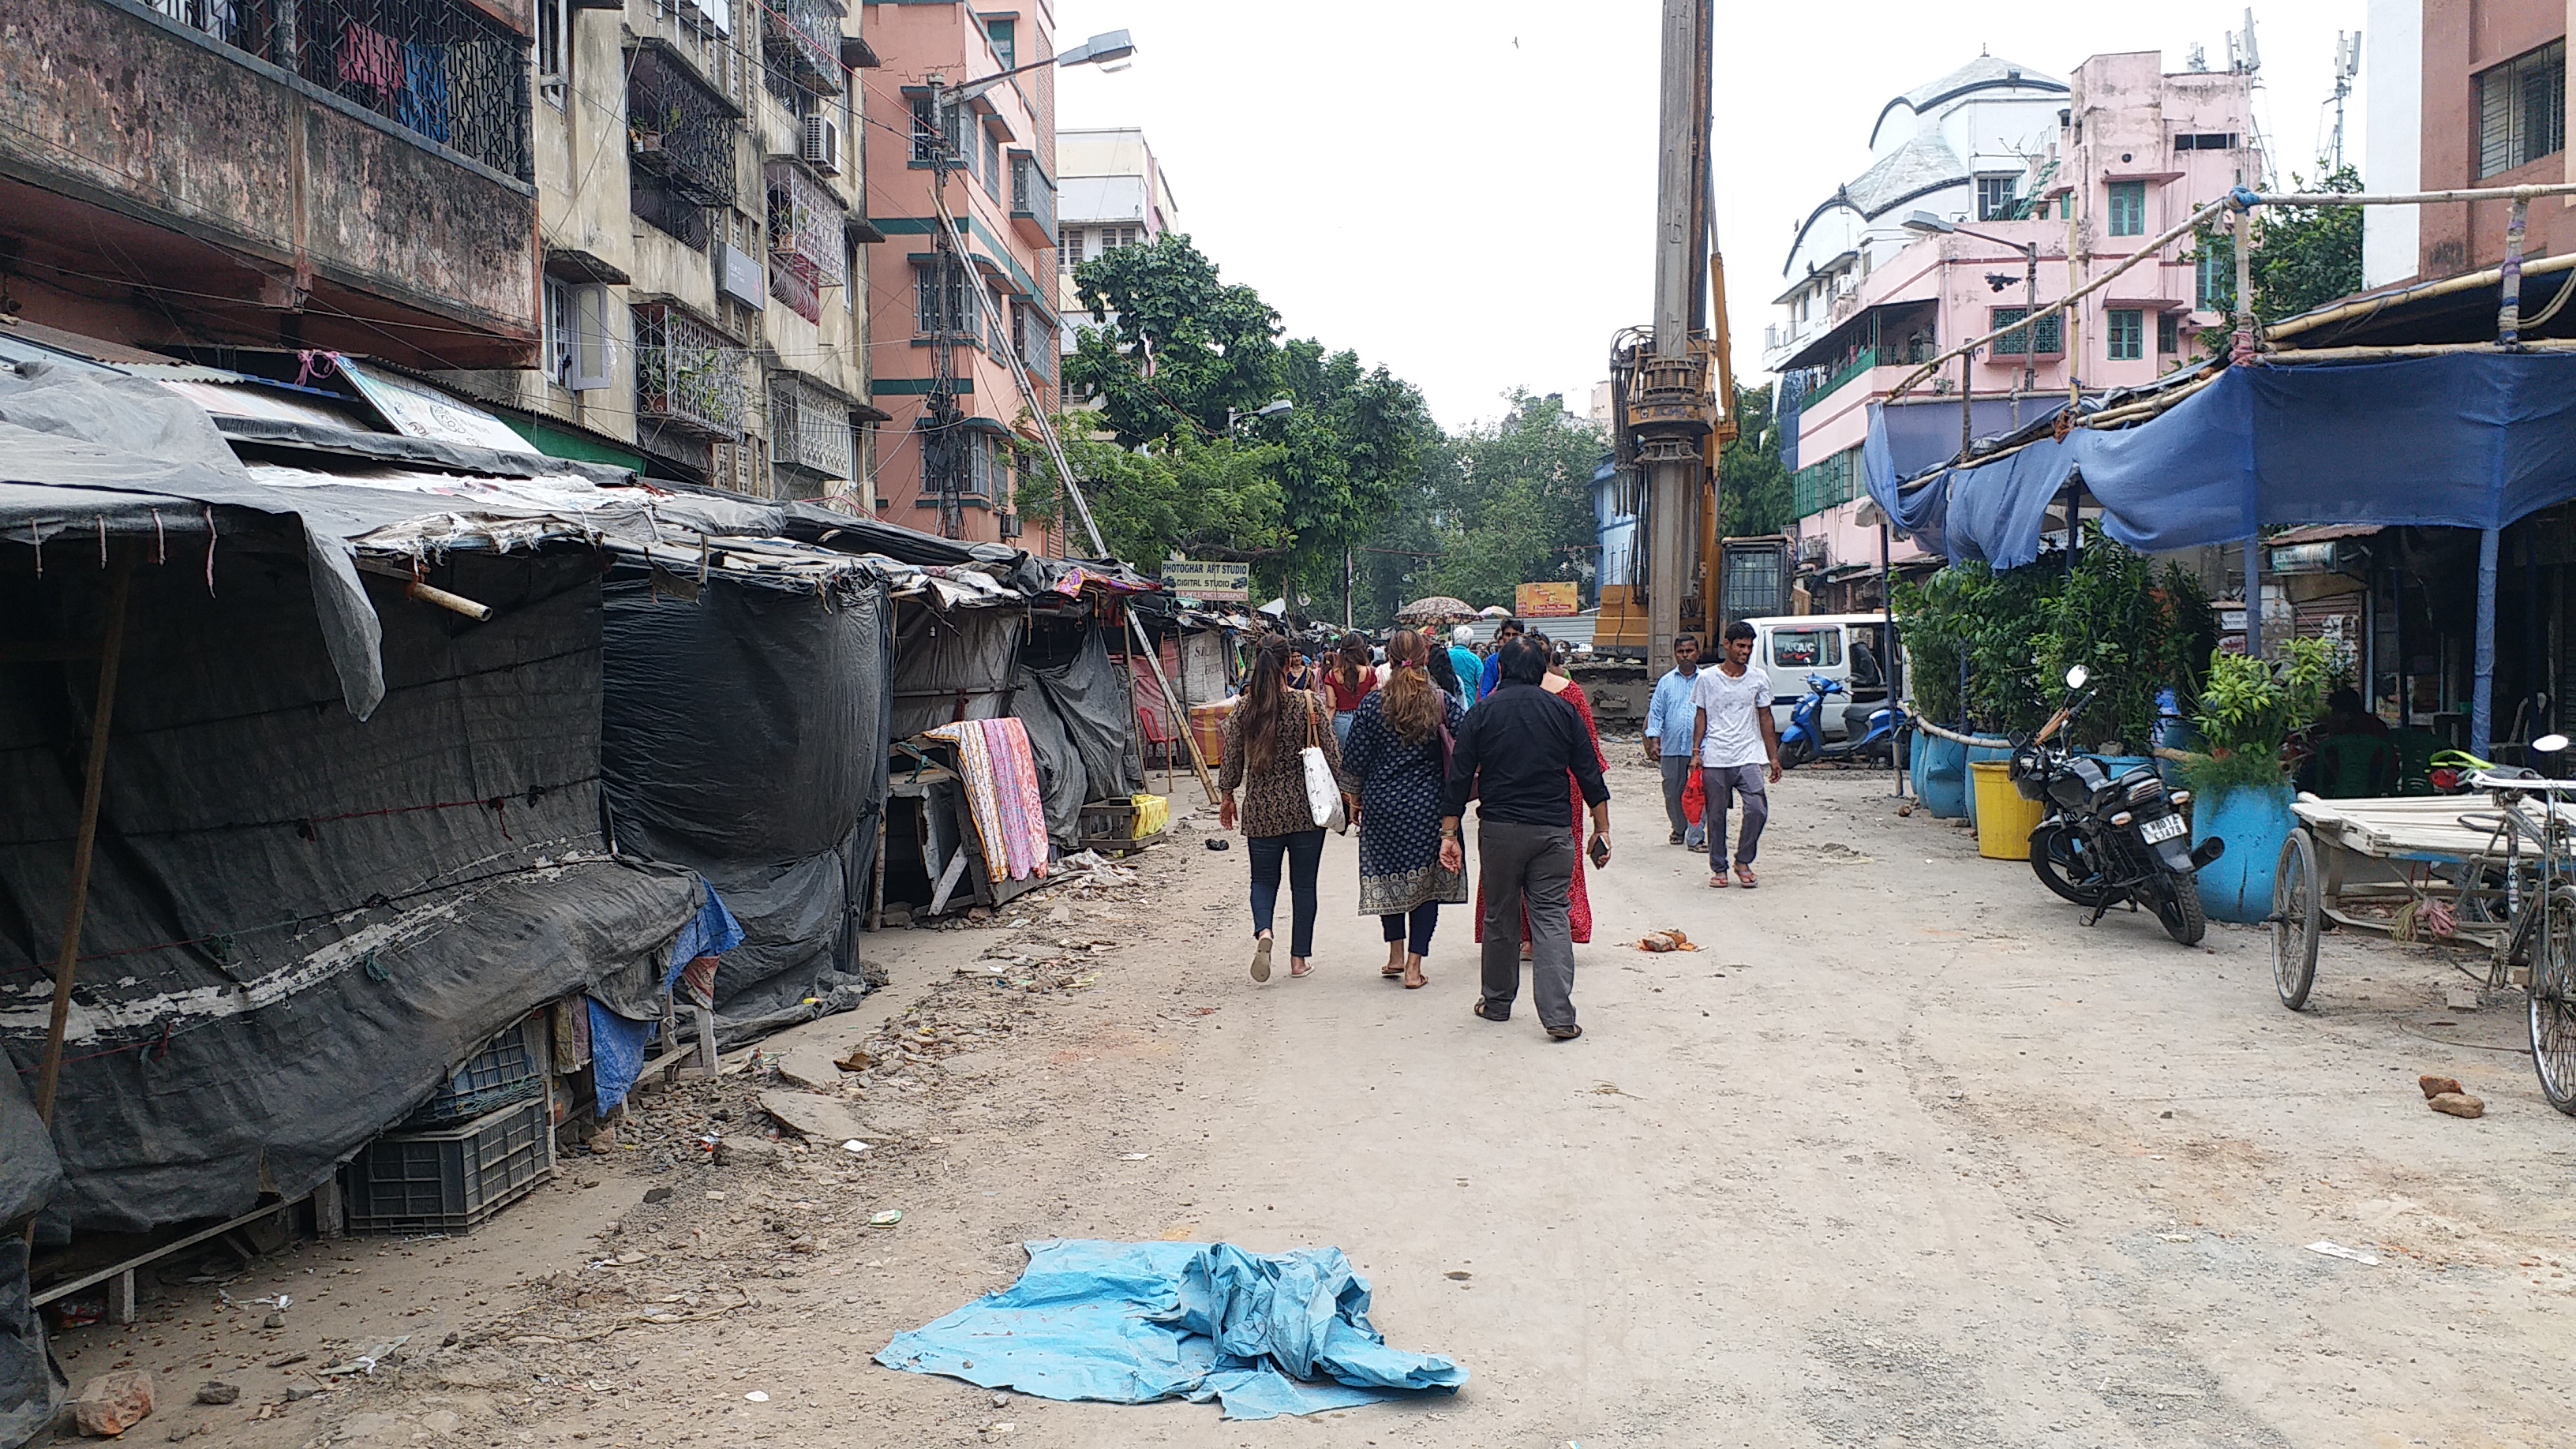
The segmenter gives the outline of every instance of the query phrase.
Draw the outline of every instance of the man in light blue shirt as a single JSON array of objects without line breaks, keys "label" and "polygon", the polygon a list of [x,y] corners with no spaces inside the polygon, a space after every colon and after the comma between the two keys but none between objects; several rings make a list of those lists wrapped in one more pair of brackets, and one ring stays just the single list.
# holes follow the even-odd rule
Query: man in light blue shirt
[{"label": "man in light blue shirt", "polygon": [[1647,761],[1659,764],[1671,833],[1669,843],[1683,844],[1692,851],[1705,850],[1703,827],[1686,823],[1684,801],[1691,763],[1696,708],[1694,694],[1700,653],[1694,636],[1677,635],[1674,646],[1676,666],[1658,681],[1651,698],[1644,725],[1644,743]]},{"label": "man in light blue shirt", "polygon": [[1454,671],[1466,696],[1460,703],[1464,706],[1471,706],[1480,700],[1484,692],[1481,686],[1482,662],[1469,646],[1473,640],[1473,630],[1465,625],[1458,625],[1453,632],[1449,652]]}]

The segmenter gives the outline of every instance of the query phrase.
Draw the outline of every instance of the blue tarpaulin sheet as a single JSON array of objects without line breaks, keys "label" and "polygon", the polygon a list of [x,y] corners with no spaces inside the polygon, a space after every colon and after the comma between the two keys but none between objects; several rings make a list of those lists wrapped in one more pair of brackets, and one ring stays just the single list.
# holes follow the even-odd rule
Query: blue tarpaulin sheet
[{"label": "blue tarpaulin sheet", "polygon": [[[652,1020],[639,1021],[620,1015],[594,999],[588,999],[593,1079],[598,1111],[604,1113],[621,1105],[642,1070],[644,1052],[656,1027]],[[710,884],[701,884],[704,894],[699,910],[683,926],[671,948],[659,988],[667,994],[689,962],[703,956],[720,956],[743,943],[744,931]]]},{"label": "blue tarpaulin sheet", "polygon": [[1031,1261],[1017,1282],[919,1329],[898,1334],[875,1358],[881,1365],[1054,1399],[1136,1404],[1171,1398],[1221,1402],[1225,1418],[1251,1419],[1321,1412],[1429,1393],[1454,1393],[1468,1373],[1444,1358],[1390,1349],[1368,1320],[1371,1291],[1337,1248],[1258,1254],[1227,1244],[1047,1240],[1025,1244]]},{"label": "blue tarpaulin sheet", "polygon": [[2046,508],[2075,476],[2100,507],[2108,536],[2150,553],[2240,541],[2263,526],[2337,523],[2490,528],[2576,496],[2576,355],[2475,353],[2362,364],[2229,368],[2217,381],[2142,426],[2119,432],[2078,430],[2062,441],[2042,440],[1994,463],[1939,472],[1900,493],[1901,469],[1870,470],[1871,493],[1897,524],[1933,552],[2010,569],[2036,559]]}]

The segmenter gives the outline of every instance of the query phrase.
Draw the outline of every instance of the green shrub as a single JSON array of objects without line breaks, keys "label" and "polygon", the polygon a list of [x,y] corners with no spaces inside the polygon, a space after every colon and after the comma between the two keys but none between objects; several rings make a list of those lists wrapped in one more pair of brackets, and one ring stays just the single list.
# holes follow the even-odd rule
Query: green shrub
[{"label": "green shrub", "polygon": [[2200,692],[2196,718],[2209,752],[2185,764],[2186,782],[2194,789],[2215,796],[2237,788],[2273,788],[2288,778],[2280,759],[2289,736],[2317,718],[2334,672],[2333,650],[2326,640],[2309,638],[2287,640],[2277,661],[2213,652],[2205,685]]}]

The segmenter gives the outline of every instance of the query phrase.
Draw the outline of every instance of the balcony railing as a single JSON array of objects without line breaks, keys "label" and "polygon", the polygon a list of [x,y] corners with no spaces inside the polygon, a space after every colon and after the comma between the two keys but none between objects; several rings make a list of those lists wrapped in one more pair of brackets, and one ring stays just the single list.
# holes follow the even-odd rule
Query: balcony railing
[{"label": "balcony railing", "polygon": [[770,296],[809,322],[820,324],[822,312],[821,291],[801,274],[780,264],[781,259],[773,253],[768,270],[768,288]]},{"label": "balcony railing", "polygon": [[728,101],[709,90],[656,46],[636,51],[629,76],[627,109],[631,169],[635,188],[659,190],[693,207],[730,205],[735,197],[736,117]]},{"label": "balcony railing", "polygon": [[771,66],[805,89],[821,95],[838,95],[843,85],[838,53],[840,44],[839,15],[820,0],[759,0],[763,17],[764,54]]},{"label": "balcony railing", "polygon": [[[528,140],[530,87],[528,42],[471,7],[453,0],[300,0],[296,7],[297,68],[304,79],[508,175],[525,180],[532,174]],[[185,10],[188,22],[239,46],[230,31],[248,37],[269,28],[255,19],[266,6],[241,0],[160,0],[166,14]]]},{"label": "balcony railing", "polygon": [[732,439],[742,432],[746,409],[742,351],[726,344],[720,334],[688,313],[668,304],[638,304],[633,309],[639,420],[719,439]]},{"label": "balcony railing", "polygon": [[1878,348],[1872,346],[1862,348],[1830,373],[1823,384],[1811,392],[1804,406],[1812,407],[1851,379],[1879,365]]},{"label": "balcony railing", "polygon": [[846,214],[840,199],[796,164],[774,161],[765,167],[772,271],[790,271],[811,287],[837,287],[847,285]]},{"label": "balcony railing", "polygon": [[852,478],[854,436],[848,406],[787,373],[772,374],[769,384],[771,438],[770,449],[772,465],[819,481]]},{"label": "balcony railing", "polygon": [[1010,159],[1011,191],[1011,218],[1035,245],[1054,245],[1057,229],[1057,197],[1055,184],[1046,175],[1033,154],[1015,153]]},{"label": "balcony railing", "polygon": [[273,59],[275,13],[269,0],[148,0],[151,9],[204,33],[226,45],[264,59]]}]

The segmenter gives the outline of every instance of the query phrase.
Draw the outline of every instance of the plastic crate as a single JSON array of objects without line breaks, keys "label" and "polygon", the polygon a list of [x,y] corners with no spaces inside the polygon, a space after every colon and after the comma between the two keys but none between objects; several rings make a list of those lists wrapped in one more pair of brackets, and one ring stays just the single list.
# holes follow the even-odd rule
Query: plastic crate
[{"label": "plastic crate", "polygon": [[1138,801],[1162,798],[1141,795],[1125,799],[1088,802],[1080,808],[1078,846],[1108,855],[1122,855],[1142,850],[1159,837],[1168,821],[1168,806],[1164,809],[1162,825],[1154,823],[1148,810],[1139,806]]},{"label": "plastic crate", "polygon": [[439,1127],[475,1120],[502,1107],[538,1097],[543,1091],[547,1056],[544,1043],[545,1019],[542,1013],[529,1016],[493,1037],[402,1124],[407,1128]]},{"label": "plastic crate", "polygon": [[472,1228],[552,1175],[552,1131],[547,1103],[542,1098],[502,1109],[459,1127],[433,1130],[402,1130],[381,1135],[341,1169],[349,1230],[370,1233],[462,1232]]}]

